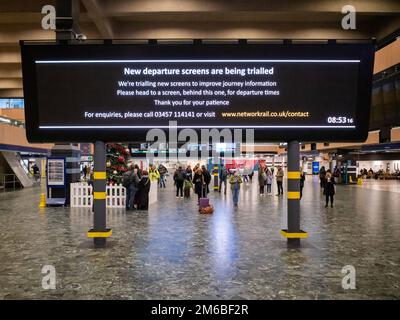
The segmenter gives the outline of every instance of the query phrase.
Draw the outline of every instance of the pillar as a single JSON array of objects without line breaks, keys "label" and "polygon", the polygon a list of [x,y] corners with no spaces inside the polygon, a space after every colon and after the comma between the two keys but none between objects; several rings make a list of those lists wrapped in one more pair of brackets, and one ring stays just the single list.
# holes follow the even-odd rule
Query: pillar
[{"label": "pillar", "polygon": [[111,236],[113,230],[106,228],[106,156],[105,143],[101,141],[96,141],[94,148],[94,162],[93,185],[93,206],[94,214],[93,229],[89,230],[87,234],[89,238],[93,238],[95,247],[104,247],[106,244],[106,239]]},{"label": "pillar", "polygon": [[287,206],[287,220],[288,225],[287,229],[281,230],[282,235],[287,238],[287,242],[288,248],[296,248],[300,247],[300,238],[307,238],[307,233],[300,229],[300,173],[299,162],[300,158],[299,145],[299,141],[291,141],[288,143],[287,162],[287,170],[288,168],[287,176],[288,180],[287,181],[288,186],[287,197],[288,201]]}]

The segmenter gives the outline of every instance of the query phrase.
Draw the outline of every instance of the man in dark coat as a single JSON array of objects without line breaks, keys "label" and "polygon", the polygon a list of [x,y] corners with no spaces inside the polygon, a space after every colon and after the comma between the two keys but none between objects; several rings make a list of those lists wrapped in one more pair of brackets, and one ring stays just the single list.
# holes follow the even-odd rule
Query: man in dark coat
[{"label": "man in dark coat", "polygon": [[138,200],[138,210],[148,210],[149,200],[149,194],[151,183],[149,178],[148,173],[145,169],[142,173],[142,174],[141,178],[138,184],[138,196],[137,194]]}]

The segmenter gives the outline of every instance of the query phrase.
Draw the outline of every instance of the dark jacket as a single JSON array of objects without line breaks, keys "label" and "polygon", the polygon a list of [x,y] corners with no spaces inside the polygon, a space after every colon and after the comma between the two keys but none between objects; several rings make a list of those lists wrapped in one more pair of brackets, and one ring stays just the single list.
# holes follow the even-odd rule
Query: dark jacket
[{"label": "dark jacket", "polygon": [[264,170],[263,169],[259,169],[258,174],[258,182],[261,187],[264,186],[265,186],[266,182],[266,174]]},{"label": "dark jacket", "polygon": [[141,210],[148,210],[149,198],[149,193],[151,184],[150,180],[148,176],[142,176],[138,184],[138,209]]},{"label": "dark jacket", "polygon": [[205,186],[203,174],[199,174],[195,173],[192,181],[195,187],[195,193],[201,196],[202,195],[202,191]]},{"label": "dark jacket", "polygon": [[209,185],[211,181],[212,178],[210,172],[208,170],[204,170],[206,171],[203,171],[204,181],[207,185]]},{"label": "dark jacket", "polygon": [[186,171],[185,173],[182,169],[178,169],[174,174],[174,181],[183,183],[186,178]]},{"label": "dark jacket", "polygon": [[333,196],[335,193],[335,189],[334,185],[335,183],[333,178],[330,178],[332,179],[328,179],[330,180],[326,182],[324,190],[324,194],[329,196]]}]

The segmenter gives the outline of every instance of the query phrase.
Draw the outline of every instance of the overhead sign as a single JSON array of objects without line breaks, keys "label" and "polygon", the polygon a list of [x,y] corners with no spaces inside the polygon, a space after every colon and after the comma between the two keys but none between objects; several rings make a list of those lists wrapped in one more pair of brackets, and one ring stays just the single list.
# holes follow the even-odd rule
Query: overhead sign
[{"label": "overhead sign", "polygon": [[176,121],[176,128],[255,129],[255,138],[260,141],[317,140],[325,141],[336,140],[364,140],[367,135],[370,103],[374,47],[370,44],[227,44],[167,44],[151,45],[147,44],[101,45],[86,44],[74,45],[22,45],[22,56],[27,134],[29,141],[139,141],[143,139],[147,130],[153,128],[169,129],[169,121]]}]

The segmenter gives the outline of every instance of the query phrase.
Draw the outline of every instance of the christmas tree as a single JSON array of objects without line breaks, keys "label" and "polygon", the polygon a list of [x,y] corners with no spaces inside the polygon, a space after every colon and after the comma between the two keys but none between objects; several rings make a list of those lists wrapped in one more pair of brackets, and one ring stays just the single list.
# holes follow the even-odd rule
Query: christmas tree
[{"label": "christmas tree", "polygon": [[107,176],[107,182],[112,185],[117,184],[121,184],[122,182],[123,175],[128,169],[128,163],[127,165],[129,154],[129,150],[126,145],[120,144],[115,143],[113,144],[107,144],[106,164],[107,168],[106,170]]}]

